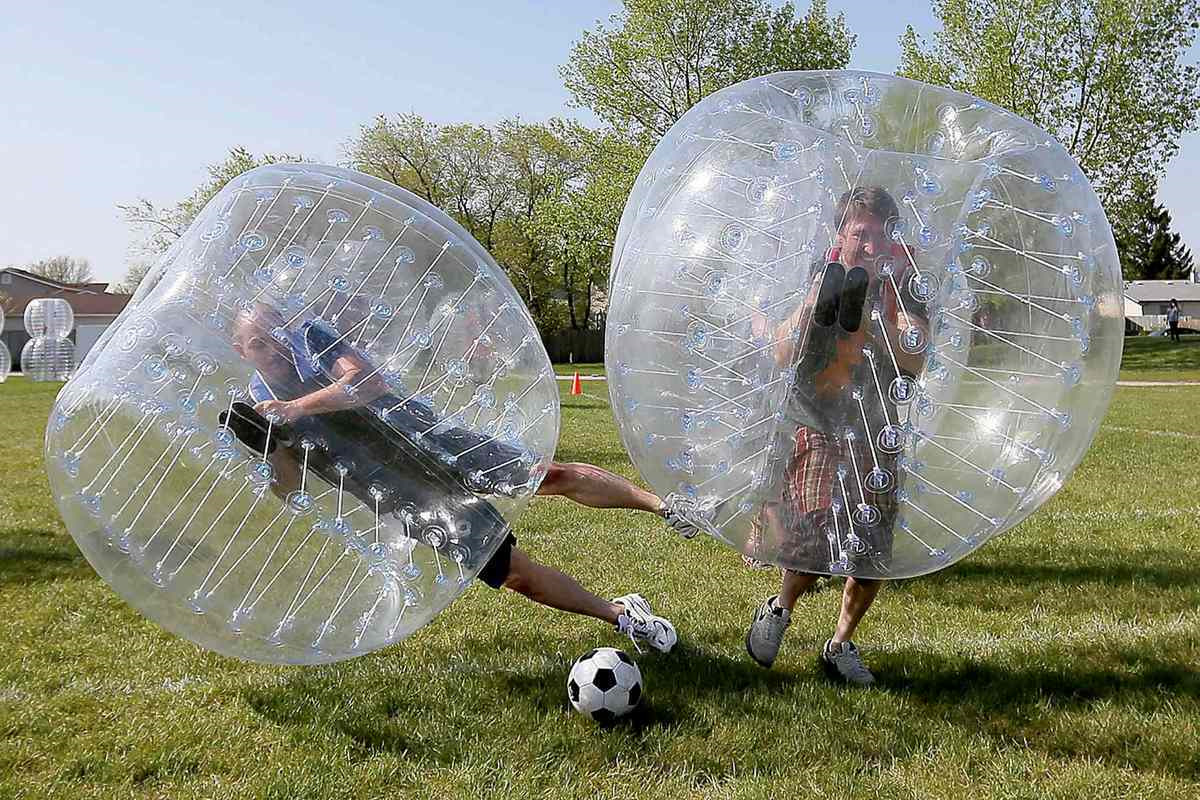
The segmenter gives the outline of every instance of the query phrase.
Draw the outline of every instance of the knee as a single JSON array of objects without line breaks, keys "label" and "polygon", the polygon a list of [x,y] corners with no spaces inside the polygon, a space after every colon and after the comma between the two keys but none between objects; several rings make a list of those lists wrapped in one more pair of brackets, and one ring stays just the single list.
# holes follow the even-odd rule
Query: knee
[{"label": "knee", "polygon": [[884,581],[880,579],[872,579],[851,577],[846,580],[846,593],[853,595],[868,595],[872,596],[877,593],[883,585]]},{"label": "knee", "polygon": [[528,559],[521,551],[514,548],[511,555],[508,573],[503,583],[504,587],[519,594],[528,595],[532,589],[532,585]]}]

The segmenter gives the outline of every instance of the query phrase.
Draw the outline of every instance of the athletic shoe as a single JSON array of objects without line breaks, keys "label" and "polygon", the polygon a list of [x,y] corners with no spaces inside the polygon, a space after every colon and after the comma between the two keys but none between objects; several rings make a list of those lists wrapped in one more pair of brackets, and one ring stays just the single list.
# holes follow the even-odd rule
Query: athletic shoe
[{"label": "athletic shoe", "polygon": [[757,663],[766,668],[770,668],[777,657],[785,631],[790,622],[791,614],[789,610],[777,605],[777,596],[772,596],[762,603],[755,612],[746,639],[746,648],[748,653]]},{"label": "athletic shoe", "polygon": [[832,640],[828,640],[823,647],[820,660],[822,666],[829,677],[840,682],[856,686],[871,686],[875,681],[875,677],[862,661],[859,649],[851,640],[836,645]]},{"label": "athletic shoe", "polygon": [[671,528],[685,539],[692,539],[702,531],[700,525],[690,519],[691,501],[676,493],[671,493],[664,501],[662,515],[664,519]]},{"label": "athletic shoe", "polygon": [[629,636],[637,652],[642,652],[637,640],[644,640],[660,652],[669,652],[678,640],[676,629],[670,621],[654,614],[649,603],[640,594],[632,593],[612,599],[612,603],[623,605],[624,611],[617,619],[617,631]]}]

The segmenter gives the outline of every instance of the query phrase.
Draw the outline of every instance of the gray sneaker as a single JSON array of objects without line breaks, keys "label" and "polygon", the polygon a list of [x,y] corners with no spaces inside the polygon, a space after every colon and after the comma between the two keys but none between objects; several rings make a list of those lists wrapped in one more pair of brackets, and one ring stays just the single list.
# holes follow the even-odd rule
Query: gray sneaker
[{"label": "gray sneaker", "polygon": [[697,536],[701,531],[701,526],[692,518],[693,508],[691,502],[679,494],[673,493],[665,498],[662,511],[663,518],[671,528],[685,539],[691,539]]},{"label": "gray sneaker", "polygon": [[858,648],[853,642],[847,641],[837,645],[828,639],[823,648],[819,661],[829,677],[840,682],[856,686],[870,686],[876,681],[874,676],[863,662]]},{"label": "gray sneaker", "polygon": [[790,622],[791,614],[789,610],[776,605],[777,596],[772,596],[762,603],[755,611],[746,639],[746,648],[748,653],[757,663],[766,668],[770,668],[777,657],[785,631]]}]

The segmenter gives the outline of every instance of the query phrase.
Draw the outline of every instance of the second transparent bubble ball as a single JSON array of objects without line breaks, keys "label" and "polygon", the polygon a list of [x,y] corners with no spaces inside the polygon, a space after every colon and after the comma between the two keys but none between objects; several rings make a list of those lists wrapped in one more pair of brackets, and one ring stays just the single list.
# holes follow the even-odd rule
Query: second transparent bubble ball
[{"label": "second transparent bubble ball", "polygon": [[614,255],[606,344],[611,397],[624,443],[646,480],[676,508],[749,557],[802,571],[887,578],[918,575],[945,567],[1027,516],[1057,490],[1084,454],[1107,406],[1118,368],[1123,334],[1119,266],[1111,232],[1094,191],[1065,150],[1037,127],[977,98],[891,76],[848,72],[780,73],[728,87],[699,102],[665,136],[640,174],[623,216]]}]

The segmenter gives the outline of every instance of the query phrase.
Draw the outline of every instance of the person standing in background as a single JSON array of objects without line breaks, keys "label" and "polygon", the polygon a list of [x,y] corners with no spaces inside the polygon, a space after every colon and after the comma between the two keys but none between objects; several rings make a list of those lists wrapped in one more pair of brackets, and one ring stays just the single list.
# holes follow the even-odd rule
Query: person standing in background
[{"label": "person standing in background", "polygon": [[1172,341],[1178,343],[1180,340],[1178,329],[1178,325],[1180,316],[1180,310],[1176,299],[1172,298],[1169,302],[1167,313],[1167,320]]}]

